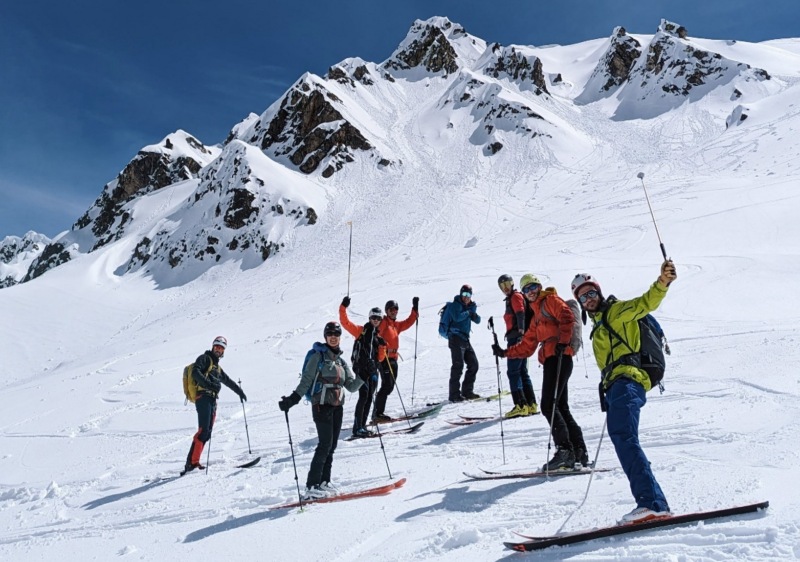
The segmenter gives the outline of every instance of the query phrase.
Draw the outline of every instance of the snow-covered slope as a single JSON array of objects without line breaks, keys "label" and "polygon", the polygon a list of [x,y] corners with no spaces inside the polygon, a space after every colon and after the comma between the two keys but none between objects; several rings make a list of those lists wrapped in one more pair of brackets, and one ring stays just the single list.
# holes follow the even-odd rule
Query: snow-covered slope
[{"label": "snow-covered slope", "polygon": [[[627,483],[607,437],[597,401],[598,372],[589,349],[579,356],[570,383],[570,404],[594,457],[611,471],[589,478],[475,483],[464,479],[464,469],[538,467],[548,458],[548,424],[539,416],[464,428],[445,423],[461,414],[497,415],[510,401],[448,405],[417,434],[338,444],[332,476],[349,490],[406,476],[407,485],[385,497],[286,511],[268,509],[296,496],[295,467],[302,486],[317,438],[308,406],[300,403],[285,419],[276,402],[295,387],[303,357],[349,290],[351,320],[365,322],[368,309],[398,299],[404,319],[415,295],[421,298],[421,321],[401,335],[398,386],[386,409],[393,414],[445,399],[451,362],[446,342],[437,335],[438,310],[465,282],[473,285],[483,320],[471,336],[481,365],[475,390],[490,395],[508,383],[491,354],[490,315],[500,327],[504,307],[496,278],[533,272],[566,297],[573,274],[587,270],[620,299],[639,295],[656,278],[662,257],[642,184],[647,190],[662,240],[680,275],[657,314],[672,347],[663,396],[651,391],[641,417],[641,440],[674,512],[770,500],[767,513],[547,551],[543,558],[623,560],[790,560],[800,555],[800,459],[794,443],[800,424],[797,329],[800,301],[791,298],[792,281],[800,272],[797,128],[800,121],[796,39],[745,45],[670,38],[770,73],[769,82],[742,77],[643,119],[611,119],[630,81],[592,103],[574,104],[607,49],[608,38],[565,47],[496,47],[507,62],[541,64],[547,91],[522,86],[514,72],[486,73],[489,45],[450,72],[414,73],[352,59],[333,66],[325,78],[305,77],[372,144],[325,179],[322,165],[309,174],[248,140],[245,130],[273,121],[249,115],[195,176],[136,196],[121,205],[133,218],[124,224],[116,217],[107,242],[88,254],[81,246],[72,259],[35,279],[0,291],[0,339],[11,344],[4,358],[4,406],[0,411],[0,557],[4,560],[165,559],[193,557],[320,560],[497,560],[515,531],[538,535],[554,533],[573,512],[565,531],[608,524],[634,506]],[[222,365],[249,395],[244,407],[223,388],[210,450],[210,471],[174,481],[147,481],[181,469],[197,422],[194,410],[184,405],[179,373],[221,333],[231,342]],[[260,243],[287,246],[261,263]],[[342,528],[335,541],[317,539],[332,521]],[[756,88],[732,101],[729,89],[743,82]],[[538,394],[542,376],[534,357],[528,365]],[[263,460],[245,472],[234,465],[258,454]],[[345,429],[351,425],[355,395],[345,403]],[[180,250],[181,268],[162,260]],[[656,38],[634,35],[644,47]]]}]

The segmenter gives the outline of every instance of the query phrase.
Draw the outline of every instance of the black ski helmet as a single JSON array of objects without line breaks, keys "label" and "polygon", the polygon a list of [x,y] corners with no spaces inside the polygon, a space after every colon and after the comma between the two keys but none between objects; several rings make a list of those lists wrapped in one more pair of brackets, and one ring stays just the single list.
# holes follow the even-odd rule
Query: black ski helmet
[{"label": "black ski helmet", "polygon": [[324,337],[333,336],[341,336],[342,332],[342,328],[338,322],[331,321],[326,324],[324,328]]},{"label": "black ski helmet", "polygon": [[512,287],[514,282],[512,277],[508,274],[504,274],[499,277],[497,282],[499,286],[505,283],[511,283]]},{"label": "black ski helmet", "polygon": [[399,309],[399,306],[396,300],[390,300],[386,302],[384,311],[385,310],[387,312],[391,309]]},{"label": "black ski helmet", "polygon": [[473,292],[471,285],[467,284],[463,284],[459,292],[459,294],[467,293],[471,296]]}]

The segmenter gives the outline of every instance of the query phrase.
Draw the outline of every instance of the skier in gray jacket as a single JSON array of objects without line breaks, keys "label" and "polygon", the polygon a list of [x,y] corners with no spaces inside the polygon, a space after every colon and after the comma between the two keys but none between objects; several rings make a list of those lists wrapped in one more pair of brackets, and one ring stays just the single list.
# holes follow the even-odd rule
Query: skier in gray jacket
[{"label": "skier in gray jacket", "polygon": [[336,494],[337,490],[331,483],[332,458],[338,442],[343,419],[344,389],[354,393],[365,382],[354,374],[341,356],[340,341],[342,330],[338,322],[328,322],[324,329],[325,343],[318,342],[313,345],[311,354],[302,373],[298,387],[288,396],[283,396],[279,403],[279,408],[285,412],[298,403],[303,395],[311,389],[312,416],[316,426],[319,440],[309,470],[306,483],[305,499],[321,498]]}]

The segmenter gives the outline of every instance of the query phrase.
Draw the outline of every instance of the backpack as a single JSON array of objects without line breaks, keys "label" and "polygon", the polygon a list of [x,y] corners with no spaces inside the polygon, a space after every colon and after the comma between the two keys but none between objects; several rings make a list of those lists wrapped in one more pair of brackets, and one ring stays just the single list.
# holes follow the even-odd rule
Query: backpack
[{"label": "backpack", "polygon": [[[317,348],[316,343],[307,353],[304,359],[301,371],[301,377],[309,361],[315,354],[319,354],[319,359],[314,379],[311,385],[304,395],[307,402],[311,403],[314,395],[321,394],[319,403],[324,405],[325,395],[329,389],[335,389],[338,393],[342,386],[340,377],[337,376],[335,380],[331,380],[320,376],[325,361],[323,352]],[[337,357],[336,362],[340,364],[344,364],[342,359]]]},{"label": "backpack", "polygon": [[367,328],[363,329],[355,341],[351,355],[351,363],[354,369],[358,368],[361,371],[365,371],[372,374],[378,371],[377,354],[378,344],[376,340],[376,331],[370,327],[371,330],[370,335],[371,342],[367,341]]},{"label": "backpack", "polygon": [[[581,312],[580,307],[575,299],[570,299],[565,301],[565,302],[573,313],[574,318],[572,326],[572,332],[569,345],[572,349],[575,356],[582,346],[582,329]],[[556,320],[545,309],[544,305],[542,305],[541,310],[542,314],[547,317]],[[529,309],[531,307],[525,307]]]},{"label": "backpack", "polygon": [[[601,372],[604,379],[618,365],[630,365],[641,369],[646,372],[650,380],[651,388],[659,387],[661,393],[664,392],[663,380],[666,364],[664,350],[666,338],[657,320],[652,315],[648,314],[637,320],[640,332],[640,349],[638,353],[633,352],[629,344],[605,322],[605,315],[602,323],[606,328],[611,336],[623,343],[631,352],[606,366]],[[601,323],[597,323],[593,331],[599,327]]]},{"label": "backpack", "polygon": [[443,306],[438,313],[440,318],[438,330],[439,335],[444,338],[448,338],[449,322],[445,325],[444,318],[444,313],[449,303],[450,302],[446,302]]},{"label": "backpack", "polygon": [[[183,368],[183,385],[185,400],[190,402],[195,403],[197,396],[198,387],[192,375],[192,371],[194,367],[194,363],[191,363]],[[205,374],[209,374],[214,365],[211,361],[209,367]]]}]

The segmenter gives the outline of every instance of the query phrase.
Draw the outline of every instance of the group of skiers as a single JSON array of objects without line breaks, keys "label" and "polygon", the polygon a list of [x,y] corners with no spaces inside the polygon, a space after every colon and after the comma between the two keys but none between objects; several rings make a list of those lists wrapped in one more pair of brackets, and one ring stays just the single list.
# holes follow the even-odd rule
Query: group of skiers
[{"label": "group of skiers", "polygon": [[[342,426],[344,391],[359,392],[353,428],[354,437],[368,436],[367,420],[379,377],[381,385],[374,402],[372,423],[390,420],[385,414],[386,400],[395,387],[398,371],[399,334],[417,323],[419,298],[413,297],[411,314],[403,321],[397,321],[399,306],[393,299],[386,303],[383,312],[377,306],[369,311],[368,322],[359,327],[346,316],[350,298],[345,296],[339,308],[340,323],[328,322],[324,329],[324,343],[317,341],[307,355],[299,384],[291,394],[282,397],[278,407],[286,413],[306,395],[312,405],[312,415],[319,439],[306,480],[305,499],[325,497],[337,491],[331,483],[332,460]],[[580,304],[582,320],[592,319],[591,341],[596,361],[601,373],[600,394],[610,436],[637,505],[621,522],[640,521],[669,514],[669,506],[638,440],[639,415],[652,381],[637,358],[641,344],[638,320],[657,308],[677,274],[672,260],[663,261],[659,277],[642,296],[625,301],[604,295],[598,282],[589,274],[577,274],[571,284],[572,293]],[[543,372],[541,411],[549,423],[557,452],[542,469],[548,471],[590,466],[582,430],[571,414],[568,402],[568,383],[573,367],[574,345],[571,340],[576,315],[553,288],[545,288],[534,274],[523,275],[518,292],[510,275],[503,274],[497,284],[505,296],[506,350],[496,343],[492,347],[493,355],[507,359],[507,374],[515,407],[505,417],[534,415],[540,411],[525,361],[537,351]],[[464,284],[452,301],[442,309],[439,334],[447,338],[452,360],[448,397],[452,403],[480,397],[473,392],[479,362],[470,341],[471,323],[481,323],[471,286]],[[198,358],[192,371],[200,396],[196,403],[199,427],[187,458],[186,471],[200,467],[200,452],[210,437],[221,383],[227,385],[245,402],[246,396],[218,365],[228,343],[219,336],[210,350]],[[341,355],[342,325],[355,339],[351,369]]]}]

